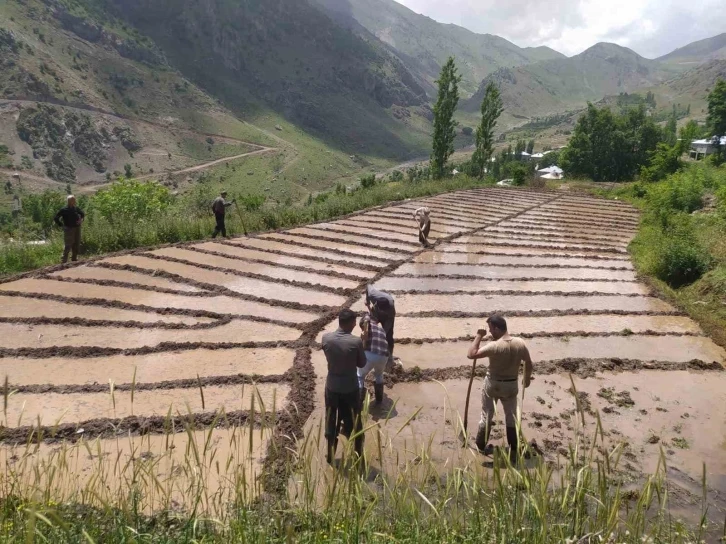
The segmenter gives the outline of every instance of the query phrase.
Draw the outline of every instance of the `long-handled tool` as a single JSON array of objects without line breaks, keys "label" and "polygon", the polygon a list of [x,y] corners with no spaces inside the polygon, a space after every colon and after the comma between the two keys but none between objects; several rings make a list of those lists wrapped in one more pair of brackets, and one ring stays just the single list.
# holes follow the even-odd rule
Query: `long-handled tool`
[{"label": "long-handled tool", "polygon": [[465,406],[463,425],[463,431],[460,435],[460,439],[462,440],[462,447],[466,447],[468,440],[468,413],[469,409],[470,397],[476,370],[477,359],[474,359],[466,397]]},{"label": "long-handled tool", "polygon": [[235,207],[238,213],[239,217],[244,233],[245,236],[248,236],[248,233],[246,229],[238,203],[237,203],[235,199]]}]

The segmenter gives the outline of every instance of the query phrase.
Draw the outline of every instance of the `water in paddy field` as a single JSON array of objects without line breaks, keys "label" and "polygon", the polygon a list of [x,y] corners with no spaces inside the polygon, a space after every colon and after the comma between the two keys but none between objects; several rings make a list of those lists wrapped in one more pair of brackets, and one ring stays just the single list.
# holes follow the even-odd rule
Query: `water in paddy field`
[{"label": "water in paddy field", "polygon": [[[344,305],[362,312],[364,287],[369,281],[396,297],[396,352],[404,367],[388,376],[383,407],[371,408],[366,445],[372,473],[384,479],[434,466],[441,473],[458,466],[486,474],[485,458],[458,443],[471,362],[465,357],[470,338],[494,310],[508,317],[511,333],[524,335],[534,359],[536,378],[523,399],[524,437],[537,442],[547,463],[562,461],[572,440],[591,440],[599,412],[604,430],[602,448],[623,448],[622,471],[634,482],[656,469],[662,450],[672,479],[674,507],[689,520],[700,516],[698,483],[705,463],[710,498],[726,492],[726,374],[721,370],[726,354],[691,320],[639,282],[625,249],[637,226],[637,212],[623,205],[590,198],[483,188],[462,195],[444,195],[372,210],[352,217],[288,231],[117,255],[0,285],[1,370],[12,389],[3,418],[8,431],[2,451],[13,470],[32,476],[34,466],[53,458],[64,440],[78,464],[77,479],[66,478],[56,491],[60,497],[71,497],[98,469],[77,450],[99,438],[100,460],[115,452],[113,442],[123,436],[122,458],[140,460],[171,487],[148,504],[150,510],[173,501],[183,509],[188,472],[182,469],[192,440],[179,421],[195,414],[194,439],[208,433],[218,457],[202,458],[218,492],[244,479],[251,497],[260,492],[264,456],[283,456],[291,467],[293,450],[306,451],[323,486],[332,470],[324,463],[319,435],[327,366],[319,344],[323,332],[336,329],[335,314]],[[410,214],[423,204],[432,210],[434,248],[422,249]],[[482,376],[475,378],[469,413],[470,431],[479,421]],[[31,451],[20,447],[40,421],[45,442]],[[585,406],[585,425],[576,417],[570,372]],[[297,414],[293,417],[260,421],[259,412]],[[714,499],[710,516],[723,518],[724,502]],[[214,420],[221,407],[231,417],[224,425]],[[293,472],[288,490],[293,494],[301,490]],[[497,445],[504,441],[501,424],[494,434]],[[124,473],[107,474],[119,486]]]}]

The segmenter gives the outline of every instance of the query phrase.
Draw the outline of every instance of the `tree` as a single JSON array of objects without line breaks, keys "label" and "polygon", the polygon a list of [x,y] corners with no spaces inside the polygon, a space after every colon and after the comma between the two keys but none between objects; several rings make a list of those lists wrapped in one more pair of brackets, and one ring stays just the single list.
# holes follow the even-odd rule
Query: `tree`
[{"label": "tree", "polygon": [[697,139],[701,133],[701,129],[695,120],[691,120],[684,126],[680,128],[678,146],[679,150],[679,154],[683,154],[690,149],[691,142]]},{"label": "tree", "polygon": [[579,119],[567,148],[562,153],[560,166],[571,176],[580,176],[589,178],[595,181],[620,181],[631,180],[649,160],[658,143],[662,140],[662,132],[646,114],[644,106],[628,110],[624,115],[615,115],[607,108],[599,109],[589,103],[587,110]]},{"label": "tree", "polygon": [[667,144],[671,146],[675,145],[677,141],[677,116],[676,107],[677,106],[673,105],[672,115],[670,117],[664,129],[664,139]]},{"label": "tree", "polygon": [[517,140],[515,148],[514,155],[515,160],[520,161],[521,161],[522,157],[522,153],[526,150],[526,144],[524,140]]},{"label": "tree", "polygon": [[503,110],[501,97],[498,87],[491,81],[487,86],[481,107],[482,118],[479,126],[476,132],[476,148],[472,158],[472,167],[475,175],[480,179],[484,176],[484,171],[491,159],[493,153],[494,131],[497,121]]},{"label": "tree", "polygon": [[458,84],[462,78],[457,74],[457,69],[453,57],[450,57],[442,69],[438,82],[438,96],[437,101],[433,108],[434,118],[433,148],[431,158],[431,169],[433,177],[437,179],[443,177],[448,158],[453,154],[457,123],[453,118],[459,102]]},{"label": "tree", "polygon": [[131,178],[132,176],[132,166],[128,163],[124,165],[125,174],[126,178]]},{"label": "tree", "polygon": [[527,143],[526,152],[529,153],[530,155],[533,153],[535,144],[535,140],[533,139],[532,139]]},{"label": "tree", "polygon": [[129,179],[122,179],[113,183],[110,188],[99,191],[93,199],[93,207],[96,212],[112,223],[117,222],[126,222],[130,220],[139,221],[147,219],[153,220],[171,204],[171,196],[167,188],[156,182],[141,182]]},{"label": "tree", "polygon": [[[719,79],[714,88],[708,96],[708,123],[715,137],[721,137],[726,136],[726,80]],[[719,163],[726,159],[726,150],[719,145],[719,139],[716,144],[717,152],[714,158]]]},{"label": "tree", "polygon": [[710,129],[713,131],[713,135],[722,136],[726,136],[726,80],[719,79],[714,88],[708,96],[708,121]]}]

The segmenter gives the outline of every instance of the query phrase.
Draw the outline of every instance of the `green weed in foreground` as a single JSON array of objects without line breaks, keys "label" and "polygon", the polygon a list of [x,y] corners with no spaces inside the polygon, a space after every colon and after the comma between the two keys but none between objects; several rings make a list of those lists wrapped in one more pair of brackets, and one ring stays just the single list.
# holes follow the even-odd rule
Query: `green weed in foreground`
[{"label": "green weed in foreground", "polygon": [[[364,411],[369,471],[362,471],[350,448],[343,444],[343,464],[336,470],[320,467],[321,429],[313,427],[294,453],[269,450],[268,455],[290,454],[291,484],[288,498],[265,496],[249,470],[258,463],[263,437],[269,436],[275,412],[274,402],[260,425],[225,429],[196,429],[189,421],[173,433],[171,420],[166,435],[82,441],[71,446],[20,445],[9,454],[0,477],[0,537],[5,542],[119,542],[411,542],[507,542],[548,543],[579,542],[685,543],[700,539],[703,529],[690,530],[670,516],[663,457],[654,475],[645,478],[639,489],[624,491],[620,463],[623,445],[607,446],[598,418],[588,440],[579,426],[575,441],[569,445],[569,458],[577,461],[560,464],[533,463],[527,468],[513,469],[506,458],[496,459],[494,469],[482,470],[478,455],[463,448],[459,457],[446,464],[432,462],[434,438],[420,437],[410,452],[391,447],[393,441],[409,424],[386,419],[373,422]],[[455,425],[449,431],[455,435],[460,426]]]},{"label": "green weed in foreground", "polygon": [[[287,206],[265,207],[247,197],[237,199],[249,210],[243,210],[241,216],[233,206],[227,214],[228,235],[241,235],[245,229],[249,233],[293,227],[313,222],[327,220],[393,201],[423,197],[457,190],[485,186],[478,180],[460,175],[455,178],[414,183],[383,183],[347,194],[337,192],[320,201],[314,201],[305,206]],[[97,210],[93,198],[80,204],[88,213],[82,232],[81,259],[112,252],[162,244],[201,240],[211,236],[215,224],[208,206],[194,206],[182,196],[163,206],[158,206],[153,214],[130,219],[122,217],[115,221],[103,215],[101,211],[114,207],[102,200],[105,207]],[[58,263],[62,252],[62,232],[50,228],[50,220],[56,209],[62,206],[62,198],[56,198],[39,213],[33,228],[19,227],[14,234],[14,241],[0,241],[0,276],[31,270]],[[30,245],[26,242],[38,240],[40,228],[47,232],[45,245]]]}]

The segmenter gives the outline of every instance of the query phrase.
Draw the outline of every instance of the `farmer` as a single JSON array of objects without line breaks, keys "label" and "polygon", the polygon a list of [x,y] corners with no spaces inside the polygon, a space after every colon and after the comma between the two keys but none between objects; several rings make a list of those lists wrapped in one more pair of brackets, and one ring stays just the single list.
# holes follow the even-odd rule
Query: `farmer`
[{"label": "farmer", "polygon": [[[328,371],[325,390],[325,405],[326,413],[325,434],[327,441],[327,463],[332,464],[337,447],[338,435],[342,428],[342,434],[349,438],[353,432],[358,433],[362,430],[358,369],[366,366],[366,357],[362,339],[351,334],[356,325],[356,315],[352,310],[344,309],[339,313],[339,328],[335,331],[323,335],[322,345],[328,364]],[[363,437],[362,433],[355,437],[355,452],[362,457],[363,445]]]},{"label": "farmer", "polygon": [[215,238],[220,232],[223,237],[227,238],[225,223],[225,219],[226,209],[236,202],[236,199],[226,203],[227,191],[222,191],[219,196],[214,201],[212,207],[216,220],[216,226],[212,238]]},{"label": "farmer", "polygon": [[488,331],[480,328],[468,352],[468,359],[489,358],[489,365],[482,393],[482,413],[475,444],[480,452],[490,456],[494,448],[488,444],[490,433],[494,418],[496,401],[500,401],[504,410],[507,440],[510,447],[510,460],[515,464],[518,453],[518,435],[516,425],[516,418],[518,387],[518,376],[521,363],[525,363],[523,384],[525,388],[529,387],[532,377],[532,361],[524,340],[509,335],[506,320],[500,315],[495,314],[486,319],[492,340],[480,347],[481,342]]},{"label": "farmer", "polygon": [[374,388],[375,400],[376,404],[381,404],[384,390],[383,375],[389,357],[388,344],[385,331],[379,322],[375,307],[370,314],[366,314],[360,319],[361,337],[365,350],[366,364],[363,368],[358,369],[359,384],[361,391],[361,399],[363,399],[365,392],[365,378],[373,369],[375,378]]},{"label": "farmer", "polygon": [[419,223],[419,240],[422,245],[426,247],[429,247],[428,236],[431,228],[430,211],[429,207],[421,207],[414,212],[414,219]]},{"label": "farmer", "polygon": [[365,304],[370,314],[375,313],[378,321],[386,333],[386,339],[388,347],[388,354],[389,354],[387,366],[393,367],[394,333],[395,315],[396,315],[394,298],[390,294],[376,289],[370,286],[367,287]]},{"label": "farmer", "polygon": [[67,195],[67,205],[59,210],[54,218],[54,222],[60,227],[64,228],[64,250],[61,263],[67,263],[69,253],[71,253],[71,259],[73,262],[77,261],[81,238],[81,225],[84,221],[85,215],[83,211],[77,207],[74,195]]}]

